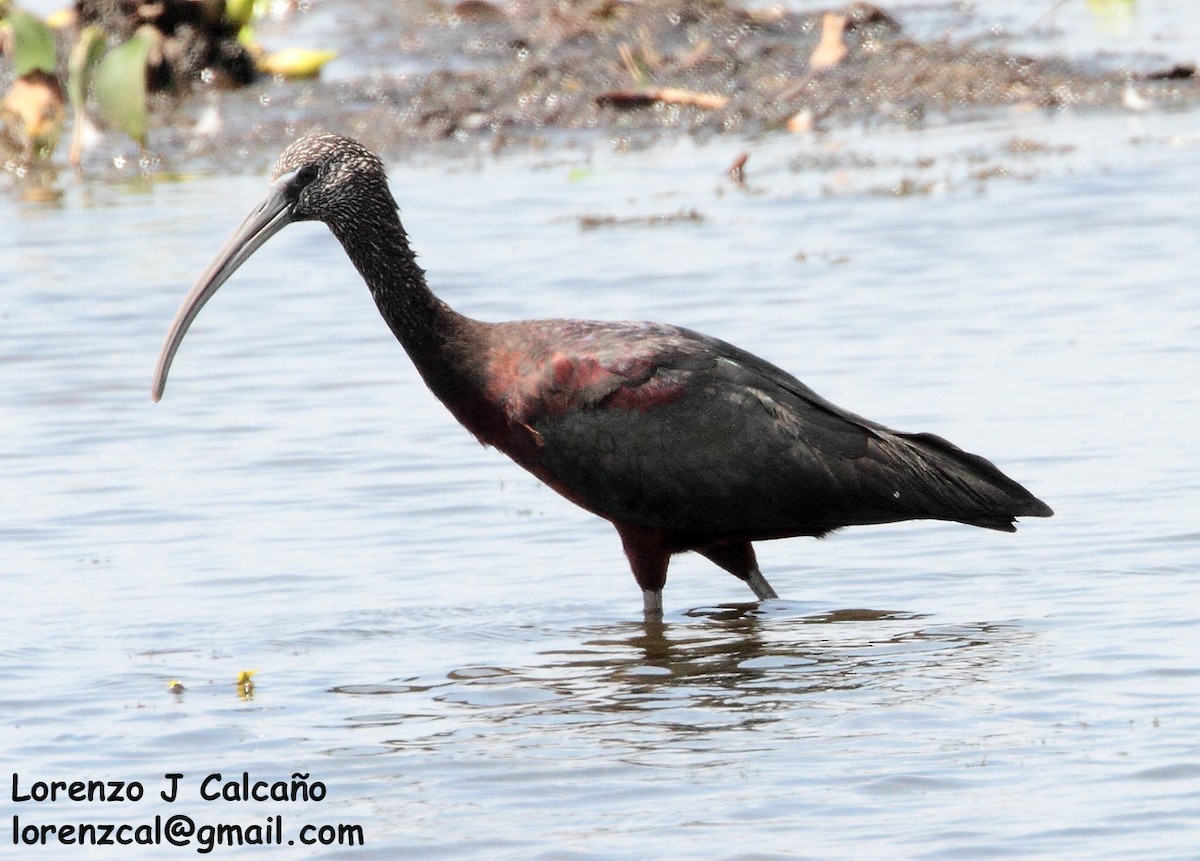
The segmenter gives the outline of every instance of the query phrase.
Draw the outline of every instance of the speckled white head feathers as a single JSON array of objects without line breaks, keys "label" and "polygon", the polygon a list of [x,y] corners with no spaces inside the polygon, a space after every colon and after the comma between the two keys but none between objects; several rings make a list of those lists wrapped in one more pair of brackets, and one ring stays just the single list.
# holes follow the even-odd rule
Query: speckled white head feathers
[{"label": "speckled white head feathers", "polygon": [[[315,134],[296,140],[282,153],[272,171],[273,181],[285,180],[294,200],[292,220],[331,220],[344,206],[366,203],[376,196],[370,193],[388,189],[384,164],[375,154],[354,139],[335,134]],[[394,207],[389,194],[384,194],[385,199]]]},{"label": "speckled white head feathers", "polygon": [[376,155],[354,139],[337,134],[323,133],[300,138],[287,147],[278,159],[272,173],[272,178],[277,179],[285,173],[301,170],[308,165],[318,168],[330,167],[362,173],[384,174],[383,164]]}]

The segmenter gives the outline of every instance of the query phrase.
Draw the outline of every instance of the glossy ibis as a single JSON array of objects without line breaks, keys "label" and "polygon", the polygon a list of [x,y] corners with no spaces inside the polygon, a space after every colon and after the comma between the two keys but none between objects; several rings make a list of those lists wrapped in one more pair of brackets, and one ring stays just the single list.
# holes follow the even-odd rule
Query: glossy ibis
[{"label": "glossy ibis", "polygon": [[797,536],[822,536],[842,526],[933,518],[1011,532],[1017,516],[1051,516],[1052,510],[988,461],[933,435],[896,432],[829,403],[787,372],[731,344],[680,327],[651,323],[541,319],[488,324],[459,314],[432,293],[409,245],[380,159],[352,139],[326,134],[299,139],[281,155],[267,195],[237,229],[184,299],[159,356],[152,397],[160,399],[171,362],[189,326],[203,305],[253,252],[290,222],[316,220],[326,222],[364,279],[380,312],[433,393],[482,444],[495,446],[565,497],[614,524],[643,595],[646,615],[659,615],[670,556],[694,550],[747,583],[759,600],[777,596],[758,569],[752,541]]}]

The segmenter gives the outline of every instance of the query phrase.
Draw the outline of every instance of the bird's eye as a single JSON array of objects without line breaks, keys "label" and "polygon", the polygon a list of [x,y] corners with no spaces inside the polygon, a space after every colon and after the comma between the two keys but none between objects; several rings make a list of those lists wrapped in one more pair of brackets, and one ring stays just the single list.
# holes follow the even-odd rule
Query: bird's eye
[{"label": "bird's eye", "polygon": [[316,178],[318,171],[317,165],[307,164],[298,169],[295,176],[294,183],[297,187],[303,187],[308,185]]}]

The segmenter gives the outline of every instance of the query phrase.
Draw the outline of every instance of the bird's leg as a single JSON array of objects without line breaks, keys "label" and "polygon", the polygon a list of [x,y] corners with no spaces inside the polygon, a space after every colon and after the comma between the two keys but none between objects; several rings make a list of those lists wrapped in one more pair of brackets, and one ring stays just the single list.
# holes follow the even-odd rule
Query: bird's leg
[{"label": "bird's leg", "polygon": [[649,618],[661,618],[663,611],[662,590],[653,590],[643,589],[644,615]]},{"label": "bird's leg", "polygon": [[720,567],[747,583],[759,600],[778,598],[777,594],[759,570],[755,553],[750,541],[741,543],[712,545],[696,549],[697,551]]},{"label": "bird's leg", "polygon": [[662,590],[665,585],[670,553],[665,537],[660,530],[624,524],[615,525],[621,538],[624,550],[635,578],[643,590],[644,613],[647,618],[660,618],[663,611]]},{"label": "bird's leg", "polygon": [[745,580],[759,600],[775,599],[779,596],[762,574],[757,567],[750,571]]}]

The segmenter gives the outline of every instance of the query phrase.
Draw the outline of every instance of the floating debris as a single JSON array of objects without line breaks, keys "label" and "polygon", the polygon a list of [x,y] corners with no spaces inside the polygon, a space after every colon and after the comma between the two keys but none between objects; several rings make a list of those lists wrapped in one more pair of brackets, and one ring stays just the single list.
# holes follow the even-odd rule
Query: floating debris
[{"label": "floating debris", "polygon": [[611,90],[595,96],[598,105],[622,108],[638,108],[660,103],[687,105],[709,110],[724,108],[729,102],[729,98],[719,94],[700,92],[672,87],[653,87],[629,90]]},{"label": "floating debris", "polygon": [[235,683],[238,695],[241,699],[252,699],[255,686],[252,677],[259,671],[255,669],[253,670],[243,670],[238,673]]},{"label": "floating debris", "polygon": [[742,152],[733,162],[727,172],[728,176],[735,184],[742,185],[745,183],[745,173],[744,168],[749,156],[747,152]]},{"label": "floating debris", "polygon": [[61,134],[65,117],[65,97],[57,76],[39,69],[34,69],[17,77],[0,105],[0,121],[3,125],[2,133],[9,149],[21,152],[27,157],[40,158],[48,156],[56,147]]},{"label": "floating debris", "polygon": [[665,215],[631,216],[624,217],[610,216],[580,216],[579,225],[581,229],[589,230],[604,227],[641,225],[646,226],[655,226],[679,223],[699,223],[704,221],[704,216],[695,209],[688,209]]},{"label": "floating debris", "polygon": [[1194,79],[1198,77],[1196,64],[1188,63],[1176,63],[1176,64],[1164,70],[1143,75],[1143,79],[1149,81],[1159,81],[1182,80]]},{"label": "floating debris", "polygon": [[832,12],[826,12],[823,17],[822,32],[820,41],[809,57],[809,68],[818,71],[834,67],[841,63],[849,53],[843,38],[847,20],[845,15]]}]

